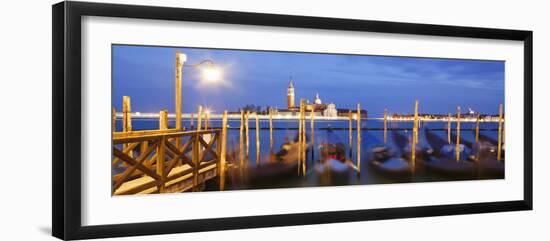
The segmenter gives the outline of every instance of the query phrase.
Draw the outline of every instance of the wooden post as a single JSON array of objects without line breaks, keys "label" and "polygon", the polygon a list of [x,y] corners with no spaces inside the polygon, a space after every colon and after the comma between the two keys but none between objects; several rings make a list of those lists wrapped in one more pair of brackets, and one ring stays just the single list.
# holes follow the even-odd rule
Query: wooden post
[{"label": "wooden post", "polygon": [[[175,69],[176,67],[175,86],[175,99],[176,125],[176,129],[181,130],[181,114],[182,98],[181,93],[182,89],[182,69],[183,65],[186,60],[186,58],[185,54],[180,53],[182,52],[177,51],[176,54],[176,62]],[[176,139],[179,140],[179,138]]]},{"label": "wooden post", "polygon": [[456,129],[457,133],[456,144],[455,150],[456,156],[456,161],[458,162],[460,159],[460,129],[461,113],[461,109],[459,105],[457,108],[457,125]]},{"label": "wooden post", "polygon": [[306,107],[305,100],[303,100],[303,110],[301,115],[302,125],[302,142],[303,147],[302,150],[302,173],[305,178],[306,172],[306,163],[307,163],[306,159],[307,141],[306,134],[307,130],[306,125],[306,119],[305,115],[306,111]]},{"label": "wooden post", "polygon": [[157,148],[157,153],[156,172],[159,177],[160,175],[160,182],[158,186],[159,193],[164,193],[165,189],[165,178],[166,176],[164,172],[165,154],[166,137],[162,136],[159,144]]},{"label": "wooden post", "polygon": [[112,107],[112,131],[113,133],[116,132],[116,111],[115,107]]},{"label": "wooden post", "polygon": [[502,143],[502,138],[503,120],[503,106],[501,103],[499,106],[499,124],[498,131],[497,156],[497,160],[500,161],[501,161]]},{"label": "wooden post", "polygon": [[197,131],[200,131],[202,127],[202,107],[200,104],[198,107],[197,125]]},{"label": "wooden post", "polygon": [[480,114],[477,115],[476,124],[475,140],[476,145],[477,144],[479,140],[479,136],[480,120]]},{"label": "wooden post", "polygon": [[260,133],[259,118],[259,114],[257,113],[255,114],[256,134],[256,164],[258,167],[261,163],[261,159],[260,161],[261,156],[260,147]]},{"label": "wooden post", "polygon": [[448,113],[448,118],[447,133],[448,144],[451,144],[451,113]]},{"label": "wooden post", "polygon": [[204,130],[208,130],[209,128],[210,115],[210,111],[207,109],[205,112],[205,126]]},{"label": "wooden post", "polygon": [[387,144],[387,109],[385,109],[384,112],[384,144]]},{"label": "wooden post", "polygon": [[310,136],[311,140],[311,152],[312,162],[314,158],[315,146],[315,138],[314,131],[315,127],[314,122],[314,112],[313,107],[311,111],[310,128],[311,132]]},{"label": "wooden post", "polygon": [[220,188],[221,191],[223,191],[225,187],[225,175],[226,155],[226,151],[227,131],[227,111],[224,111],[222,122],[221,145],[220,142],[221,148],[220,159],[219,168]]},{"label": "wooden post", "polygon": [[352,121],[353,117],[352,112],[353,111],[349,110],[348,115],[348,130],[349,154],[350,159],[352,156],[353,137],[352,136],[353,126]]},{"label": "wooden post", "polygon": [[418,109],[419,105],[418,100],[415,100],[414,116],[413,127],[413,131],[411,151],[411,168],[414,170],[416,162],[416,149],[417,141],[416,134],[418,130],[417,122],[418,120]]},{"label": "wooden post", "polygon": [[[193,134],[192,153],[192,161],[194,166],[192,167],[193,169],[193,186],[192,190],[197,192],[198,181],[199,166],[200,159],[199,161],[200,153],[200,144],[199,139],[200,137],[197,131]],[[199,114],[198,119],[200,119],[200,115]],[[201,108],[198,109],[201,110]]]},{"label": "wooden post", "polygon": [[273,151],[273,124],[272,115],[273,109],[271,108],[269,108],[269,130],[270,152],[271,154]]},{"label": "wooden post", "polygon": [[299,122],[298,133],[298,175],[300,175],[302,158],[302,147],[303,149],[302,141],[303,143],[302,137],[303,139],[302,131],[303,125],[302,127],[302,122],[301,118],[303,110],[303,99],[300,100],[299,114],[298,118]]},{"label": "wooden post", "polygon": [[168,129],[168,111],[166,110],[161,110],[159,113],[159,130],[164,130]]},{"label": "wooden post", "polygon": [[191,113],[190,118],[190,129],[194,129],[194,117],[193,113]]},{"label": "wooden post", "polygon": [[239,152],[240,164],[239,166],[241,170],[241,173],[243,170],[245,153],[244,152],[244,138],[243,134],[244,130],[244,112],[242,109],[240,115],[240,120],[239,139]]},{"label": "wooden post", "polygon": [[130,98],[129,96],[123,96],[123,132],[131,132],[132,130],[131,107],[131,103]]},{"label": "wooden post", "polygon": [[357,106],[357,162],[358,174],[360,174],[361,156],[361,134],[362,130],[361,125],[361,114],[360,103],[358,103]]},{"label": "wooden post", "polygon": [[[198,178],[198,162],[200,162],[199,159],[198,159],[202,152],[201,145],[199,141],[199,138],[201,138],[201,136],[197,134],[196,136],[197,140],[196,138],[197,160],[196,158],[197,163],[194,163],[197,165],[194,170],[195,171],[197,172],[197,175],[194,174],[194,178]],[[197,125],[197,131],[200,131],[202,127],[202,121],[203,109],[201,105],[198,106]],[[198,184],[197,182],[194,182],[194,190]]]},{"label": "wooden post", "polygon": [[245,138],[246,144],[246,160],[249,160],[249,116],[250,112],[248,111],[247,110],[245,117],[245,126],[246,140]]},{"label": "wooden post", "polygon": [[[182,111],[181,113],[182,105],[182,71],[183,65],[186,60],[186,55],[178,51],[176,52],[175,77],[175,115],[176,113],[175,120],[175,127],[178,131],[182,130]],[[175,141],[175,146],[179,149],[181,142],[181,138],[176,136]]]},{"label": "wooden post", "polygon": [[[131,106],[131,100],[129,96],[123,96],[123,108],[122,131],[125,132],[131,132],[132,130]],[[131,157],[133,157],[133,151],[129,151],[128,154]],[[128,147],[129,144],[124,144],[123,147],[124,148]],[[126,165],[126,163],[123,164]]]}]

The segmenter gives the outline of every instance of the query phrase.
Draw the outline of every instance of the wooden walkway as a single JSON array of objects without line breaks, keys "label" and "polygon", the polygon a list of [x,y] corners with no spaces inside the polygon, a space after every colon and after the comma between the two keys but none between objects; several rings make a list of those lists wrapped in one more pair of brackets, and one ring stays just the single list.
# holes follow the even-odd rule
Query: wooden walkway
[{"label": "wooden walkway", "polygon": [[127,132],[113,132],[113,153],[112,166],[113,170],[112,181],[112,195],[119,195],[183,192],[191,190],[199,190],[206,181],[217,177],[222,166],[220,162],[221,150],[221,129],[216,129],[193,131],[179,131],[172,129],[164,130],[137,131]]}]

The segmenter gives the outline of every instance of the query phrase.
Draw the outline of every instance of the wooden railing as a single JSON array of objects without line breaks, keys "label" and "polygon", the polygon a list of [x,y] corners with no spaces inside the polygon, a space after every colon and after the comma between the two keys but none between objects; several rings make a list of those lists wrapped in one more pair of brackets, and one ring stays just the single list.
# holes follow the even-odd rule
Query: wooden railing
[{"label": "wooden railing", "polygon": [[218,175],[223,165],[220,165],[222,134],[220,129],[216,129],[193,131],[178,131],[174,129],[161,130],[118,132],[113,132],[112,159],[112,195],[118,195],[148,193],[180,192],[192,189],[197,190],[206,180],[211,179]]}]

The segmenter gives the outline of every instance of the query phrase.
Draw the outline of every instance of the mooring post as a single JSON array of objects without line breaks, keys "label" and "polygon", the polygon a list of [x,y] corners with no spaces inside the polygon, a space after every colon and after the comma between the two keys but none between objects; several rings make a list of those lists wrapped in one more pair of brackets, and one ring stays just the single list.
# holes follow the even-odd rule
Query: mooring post
[{"label": "mooring post", "polygon": [[[122,125],[122,131],[125,132],[131,132],[132,130],[132,126],[131,105],[131,100],[129,96],[123,96],[123,103],[122,110],[123,114]],[[127,154],[131,157],[133,157],[133,152],[131,149]],[[124,144],[123,147],[125,149],[130,145],[128,144]],[[124,165],[128,165],[125,162]]]},{"label": "mooring post", "polygon": [[476,120],[476,125],[475,140],[476,145],[479,141],[479,136],[480,120],[480,114],[478,113]]},{"label": "mooring post", "polygon": [[250,113],[251,112],[247,111],[245,117],[245,126],[246,140],[245,138],[246,144],[246,159],[248,162],[249,158],[249,117]]},{"label": "mooring post", "polygon": [[418,111],[419,105],[418,100],[415,100],[414,114],[412,139],[411,154],[411,167],[414,172],[416,161],[416,149],[417,141],[416,134],[418,131],[417,120],[418,122]]},{"label": "mooring post", "polygon": [[[202,127],[202,123],[203,109],[202,105],[199,105],[198,107],[197,124],[197,132],[201,131]],[[198,155],[201,155],[202,151],[201,144],[199,141],[199,138],[202,138],[202,136],[198,134],[197,135],[197,149]],[[197,159],[198,161],[198,156]]]},{"label": "mooring post", "polygon": [[315,136],[314,132],[315,128],[314,121],[314,111],[312,107],[311,114],[310,125],[311,135],[310,133],[311,139],[311,153],[312,161],[314,160],[315,144]]},{"label": "mooring post", "polygon": [[226,155],[226,151],[227,131],[227,111],[224,111],[222,122],[222,131],[220,141],[221,139],[221,149],[219,167],[220,189],[222,192],[225,188],[225,175]]},{"label": "mooring post", "polygon": [[499,106],[499,121],[497,147],[497,160],[500,161],[501,161],[502,143],[502,138],[503,120],[503,106],[501,103]]},{"label": "mooring post", "polygon": [[159,112],[159,130],[164,130],[168,129],[168,111],[164,109]]},{"label": "mooring post", "polygon": [[457,133],[456,144],[455,150],[456,156],[456,161],[458,162],[460,158],[460,129],[461,113],[461,109],[459,105],[457,108],[457,125],[456,129]]},{"label": "mooring post", "polygon": [[352,123],[353,117],[351,109],[350,109],[348,113],[348,133],[349,151],[349,157],[351,160],[352,156],[353,137],[352,134],[353,128]]},{"label": "mooring post", "polygon": [[299,126],[298,127],[298,166],[298,175],[300,175],[302,158],[302,150],[303,146],[302,143],[303,142],[302,137],[303,139],[302,131],[303,125],[302,127],[302,122],[301,117],[303,110],[303,99],[301,99],[300,102],[299,112],[298,119]]},{"label": "mooring post", "polygon": [[240,162],[239,165],[241,177],[242,177],[244,165],[244,159],[245,155],[244,150],[244,126],[244,112],[245,111],[241,110],[240,115],[240,119],[239,138],[239,158]]},{"label": "mooring post", "polygon": [[207,109],[205,112],[205,125],[204,130],[208,130],[209,128],[210,115],[210,111]]},{"label": "mooring post", "polygon": [[198,107],[197,124],[197,131],[200,131],[202,128],[202,107],[200,104]]},{"label": "mooring post", "polygon": [[451,120],[452,116],[451,118],[451,113],[448,113],[448,118],[447,133],[448,144],[451,144]]},{"label": "mooring post", "polygon": [[304,102],[303,106],[304,106],[301,116],[302,126],[302,133],[303,137],[302,138],[303,143],[302,154],[302,173],[305,178],[306,174],[306,162],[307,140],[307,136],[306,131],[307,133],[306,122],[306,107],[305,100],[303,100]]},{"label": "mooring post", "polygon": [[357,106],[357,170],[358,174],[360,174],[361,156],[361,134],[362,130],[361,125],[361,114],[360,103],[358,103]]},{"label": "mooring post", "polygon": [[270,106],[269,111],[269,137],[270,155],[273,151],[273,125],[272,114],[273,110]]},{"label": "mooring post", "polygon": [[385,109],[384,112],[384,128],[383,126],[384,130],[384,144],[387,144],[387,109]]},{"label": "mooring post", "polygon": [[260,147],[260,132],[259,119],[259,115],[256,111],[255,116],[255,120],[256,134],[255,139],[256,137],[256,166],[262,165],[261,164],[261,159],[260,161],[261,156]]},{"label": "mooring post", "polygon": [[131,108],[131,101],[129,96],[123,96],[123,132],[130,132],[132,131],[132,127]]},{"label": "mooring post", "polygon": [[116,111],[115,107],[112,107],[112,131],[113,133],[116,132]]}]

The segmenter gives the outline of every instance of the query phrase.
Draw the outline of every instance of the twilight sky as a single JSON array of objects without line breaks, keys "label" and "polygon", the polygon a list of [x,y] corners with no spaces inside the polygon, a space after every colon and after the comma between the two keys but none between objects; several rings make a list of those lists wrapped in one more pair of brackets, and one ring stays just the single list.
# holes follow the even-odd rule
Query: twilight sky
[{"label": "twilight sky", "polygon": [[392,113],[413,113],[415,97],[420,101],[420,113],[455,113],[458,105],[465,111],[470,107],[482,113],[493,114],[498,113],[498,105],[504,102],[504,61],[459,60],[447,59],[330,54],[204,49],[112,45],[113,63],[112,69],[113,103],[117,111],[121,111],[122,96],[127,95],[131,97],[132,111],[147,112],[157,112],[164,108],[168,109],[170,113],[174,112],[175,53],[179,50],[187,55],[188,64],[195,64],[206,59],[213,60],[223,71],[223,83],[208,85],[201,81],[199,69],[184,67],[183,72],[182,91],[183,113],[196,112],[198,105],[208,106],[215,112],[219,113],[224,110],[233,111],[248,104],[286,108],[286,93],[290,76],[293,77],[297,104],[301,97],[314,101],[315,93],[319,93],[323,103],[335,103],[337,108],[355,108],[357,102],[361,102],[361,107],[368,110],[371,117],[381,117],[385,107]]}]

